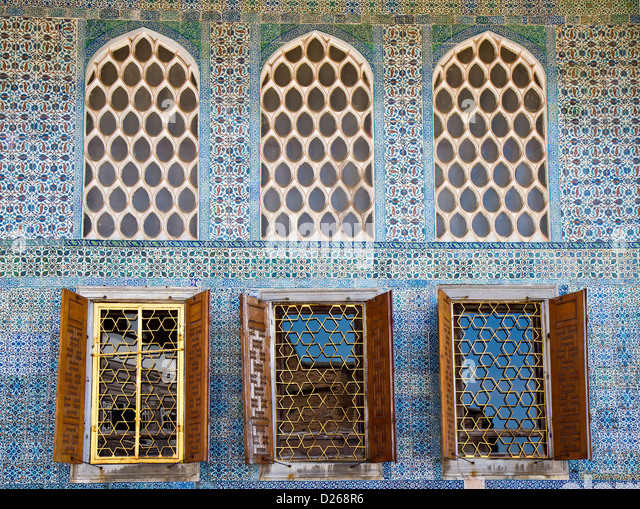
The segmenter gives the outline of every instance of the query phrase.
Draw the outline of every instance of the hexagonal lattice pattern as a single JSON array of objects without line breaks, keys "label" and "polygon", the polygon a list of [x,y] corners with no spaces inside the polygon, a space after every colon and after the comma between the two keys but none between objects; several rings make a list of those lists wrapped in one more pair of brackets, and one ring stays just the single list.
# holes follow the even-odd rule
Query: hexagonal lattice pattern
[{"label": "hexagonal lattice pattern", "polygon": [[180,312],[178,308],[107,307],[98,310],[98,338],[96,362],[97,382],[94,397],[97,420],[93,436],[92,458],[98,462],[121,461],[134,461],[156,459],[178,459],[179,402],[180,398],[178,369],[181,355]]},{"label": "hexagonal lattice pattern", "polygon": [[490,457],[537,458],[547,457],[547,428],[543,371],[542,302],[509,303],[505,302],[455,302],[454,307],[454,333],[458,454],[463,457]]},{"label": "hexagonal lattice pattern", "polygon": [[372,74],[366,61],[351,47],[319,32],[313,32],[278,50],[265,64],[261,80],[261,225],[263,239],[325,240],[338,238],[372,241],[374,209],[373,184]]},{"label": "hexagonal lattice pattern", "polygon": [[138,33],[114,43],[86,67],[85,174],[83,229],[85,238],[168,239],[198,239],[198,125],[199,103],[197,67],[181,51],[147,33]]},{"label": "hexagonal lattice pattern", "polygon": [[312,460],[316,461],[363,460],[365,455],[364,396],[364,352],[363,306],[358,304],[338,305],[279,305],[275,305],[276,327],[275,362],[276,370],[276,459],[280,461]]}]

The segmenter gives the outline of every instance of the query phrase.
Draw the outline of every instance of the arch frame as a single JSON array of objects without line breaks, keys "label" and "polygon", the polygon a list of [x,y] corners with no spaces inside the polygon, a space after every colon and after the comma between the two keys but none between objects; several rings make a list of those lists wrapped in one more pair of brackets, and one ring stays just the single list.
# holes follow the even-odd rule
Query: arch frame
[{"label": "arch frame", "polygon": [[[288,29],[267,43],[263,41],[263,25],[252,22],[250,41],[250,73],[251,77],[250,90],[250,183],[249,187],[250,201],[250,240],[261,242],[280,242],[263,240],[261,236],[261,190],[260,177],[261,155],[260,123],[261,103],[261,83],[266,63],[276,58],[279,50],[315,33],[332,40],[342,47],[346,47],[368,65],[372,94],[373,183],[374,219],[374,240],[348,242],[352,245],[368,245],[372,242],[385,240],[384,172],[383,159],[383,116],[382,33],[381,27],[376,25],[365,25],[370,31],[370,40],[354,35],[336,25],[323,24],[319,25],[298,25]],[[329,245],[344,243],[330,240],[326,241],[290,240],[286,242],[318,242]]]},{"label": "arch frame", "polygon": [[[87,28],[94,20],[80,20],[76,46],[77,50],[76,69],[76,122],[83,128],[77,130],[75,142],[76,152],[75,161],[76,169],[74,183],[76,190],[74,194],[74,215],[73,220],[74,238],[89,240],[84,237],[83,227],[85,189],[85,135],[87,83],[93,64],[106,56],[111,48],[119,46],[128,39],[132,40],[142,33],[173,49],[193,72],[197,84],[198,146],[198,155],[196,159],[198,167],[198,179],[196,192],[197,232],[197,239],[148,239],[153,242],[169,242],[192,243],[209,239],[209,209],[210,199],[208,165],[203,164],[209,159],[209,125],[210,109],[202,106],[208,104],[209,94],[209,25],[203,23],[198,34],[190,34],[186,36],[160,23],[151,21],[128,21],[106,30],[92,38],[87,36],[87,31],[96,32],[96,27]],[[100,242],[120,242],[128,239],[119,238],[96,240]]]},{"label": "arch frame", "polygon": [[[128,37],[132,37],[143,31],[180,52],[180,56],[191,65],[198,80],[199,119],[198,124],[199,133],[198,182],[198,240],[155,240],[151,242],[172,242],[191,243],[209,240],[210,204],[209,165],[203,164],[209,159],[210,147],[210,109],[202,106],[209,104],[210,88],[209,40],[210,36],[209,23],[198,23],[198,33],[182,33],[158,22],[132,20],[123,22],[104,30],[100,20],[80,19],[78,23],[78,36],[76,40],[76,61],[75,84],[76,91],[75,110],[76,125],[83,127],[76,130],[74,143],[75,155],[73,162],[75,168],[73,184],[75,190],[73,198],[73,238],[87,240],[83,237],[84,189],[84,178],[85,108],[87,71],[92,63],[107,51],[115,41],[119,42]],[[126,240],[101,240],[97,242],[123,242]]]},{"label": "arch frame", "polygon": [[[515,47],[527,57],[528,61],[533,61],[544,80],[543,88],[545,92],[546,140],[548,231],[548,239],[542,243],[562,241],[561,216],[559,205],[560,195],[559,180],[557,92],[555,28],[550,26],[513,27],[501,25],[475,25],[463,29],[445,38],[441,38],[438,33],[429,26],[423,27],[423,81],[425,85],[423,105],[426,120],[424,144],[425,202],[425,231],[427,239],[436,242],[447,242],[437,240],[435,222],[436,211],[434,170],[435,164],[435,148],[432,123],[434,108],[434,78],[439,65],[450,57],[455,50],[473,44],[474,39],[481,39],[486,33],[501,41],[506,41],[507,46]],[[504,242],[486,241],[469,241],[464,244],[504,245]]]}]

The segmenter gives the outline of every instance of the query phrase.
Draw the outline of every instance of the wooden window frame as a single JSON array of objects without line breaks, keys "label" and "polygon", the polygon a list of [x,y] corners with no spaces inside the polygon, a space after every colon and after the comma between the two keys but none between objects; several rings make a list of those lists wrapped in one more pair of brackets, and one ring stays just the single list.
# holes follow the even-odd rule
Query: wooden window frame
[{"label": "wooden window frame", "polygon": [[[85,328],[86,336],[82,388],[84,392],[80,432],[76,437],[76,449],[73,455],[62,455],[58,444],[65,435],[65,426],[57,414],[65,414],[61,401],[65,392],[65,380],[59,376],[58,387],[58,404],[56,412],[56,431],[54,441],[54,461],[70,463],[70,483],[122,482],[194,482],[199,480],[200,462],[208,460],[208,431],[209,395],[208,381],[209,363],[208,348],[198,349],[199,342],[208,344],[209,316],[209,291],[200,288],[106,287],[79,286],[75,292],[63,289],[62,323],[65,319],[65,299],[71,297],[84,303],[86,312]],[[185,345],[190,342],[191,353],[185,357],[185,371],[184,390],[186,399],[188,390],[191,394],[191,406],[184,404],[184,428],[197,438],[183,443],[183,462],[147,463],[131,463],[91,464],[91,399],[92,391],[93,305],[99,302],[127,302],[131,303],[156,302],[185,303]],[[189,373],[198,370],[204,374],[204,380],[190,378]],[[194,342],[193,337],[199,335],[202,331],[205,337]],[[59,359],[61,367],[64,357],[62,351]],[[65,335],[61,334],[62,343]]]},{"label": "wooden window frame", "polygon": [[[441,424],[443,475],[445,479],[479,476],[489,478],[568,479],[568,459],[591,459],[591,442],[589,424],[588,387],[588,371],[586,340],[586,290],[559,297],[557,285],[439,285],[438,290],[438,318],[439,324]],[[549,459],[494,458],[457,458],[457,451],[454,388],[453,376],[454,368],[452,341],[453,328],[450,322],[452,302],[465,300],[494,301],[538,300],[543,303],[543,335],[545,342],[545,354],[543,364],[545,382]],[[577,370],[581,371],[583,384],[578,386],[583,393],[577,396],[580,401],[580,409],[578,418],[574,415],[564,415],[556,388],[559,370],[553,365],[558,363],[557,332],[554,327],[556,310],[564,301],[577,302],[582,308],[584,320],[576,328],[585,340],[583,355],[578,355]],[[580,429],[579,445],[571,449],[573,444],[565,445],[568,439],[558,437],[565,426],[571,435],[574,425]]]},{"label": "wooden window frame", "polygon": [[[259,464],[259,478],[263,480],[374,479],[382,479],[382,462],[395,462],[397,447],[393,379],[393,361],[391,292],[382,293],[377,289],[267,289],[259,292],[257,298],[241,294],[241,318],[243,341],[243,378],[245,433],[245,461],[249,464]],[[385,338],[389,342],[383,347],[392,354],[387,357],[390,383],[384,390],[390,397],[383,405],[385,415],[373,415],[371,401],[367,398],[366,424],[368,441],[367,459],[360,462],[281,462],[275,461],[274,398],[273,367],[270,360],[273,356],[275,325],[273,318],[273,305],[278,302],[297,303],[367,303],[388,310],[388,316],[383,318],[388,331]],[[371,307],[365,313],[365,351],[372,348],[371,331],[377,326],[371,322],[373,317],[380,318],[380,313]],[[261,392],[257,397],[263,397],[262,411],[259,416],[252,410],[255,405],[251,400],[256,390]],[[372,433],[383,436],[389,440],[378,449],[372,448],[370,437]],[[371,375],[372,370],[366,369],[366,387],[370,387],[374,382]],[[365,356],[367,365],[371,363],[369,351]],[[255,335],[256,344],[252,342],[251,334]],[[260,378],[256,387],[256,377]]]}]

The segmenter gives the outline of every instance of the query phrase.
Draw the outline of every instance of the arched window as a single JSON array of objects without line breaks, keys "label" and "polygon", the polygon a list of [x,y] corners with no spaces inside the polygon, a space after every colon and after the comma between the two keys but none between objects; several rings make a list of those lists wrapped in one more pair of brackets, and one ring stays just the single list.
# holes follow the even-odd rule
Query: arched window
[{"label": "arched window", "polygon": [[264,65],[261,77],[261,238],[271,240],[374,240],[374,203],[372,113],[373,101],[371,70],[365,59],[347,44],[319,32],[312,32],[284,46],[274,53]]},{"label": "arched window", "polygon": [[549,213],[547,171],[547,146],[546,79],[542,66],[529,52],[505,39],[489,32],[457,45],[441,59],[434,71],[434,134],[436,237],[443,241],[549,241]]},{"label": "arched window", "polygon": [[85,159],[83,237],[96,239],[198,239],[198,155],[199,72],[196,64],[188,54],[172,42],[152,32],[137,31],[114,40],[96,54],[86,68],[85,107]]}]

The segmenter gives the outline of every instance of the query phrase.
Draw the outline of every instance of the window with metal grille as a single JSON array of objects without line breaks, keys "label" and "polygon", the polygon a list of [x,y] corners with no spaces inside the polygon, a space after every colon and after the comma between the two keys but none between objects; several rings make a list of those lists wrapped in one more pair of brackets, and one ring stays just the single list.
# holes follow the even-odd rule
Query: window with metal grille
[{"label": "window with metal grille", "polygon": [[542,301],[520,302],[463,302],[453,303],[455,392],[458,445],[458,456],[466,458],[493,457],[548,458],[545,389],[543,363]]},{"label": "window with metal grille", "polygon": [[434,107],[434,134],[436,238],[445,241],[549,241],[549,205],[547,177],[547,148],[546,76],[540,63],[527,51],[503,37],[487,32],[455,47],[443,57],[435,67],[433,87]]},{"label": "window with metal grille", "polygon": [[76,293],[66,289],[62,290],[59,360],[54,442],[54,461],[71,464],[70,482],[171,481],[196,479],[199,471],[198,463],[208,458],[208,421],[209,290],[198,292],[192,288],[155,289],[92,287],[80,287]]},{"label": "window with metal grille", "polygon": [[364,460],[366,453],[365,414],[364,309],[362,304],[315,305],[311,304],[276,304],[274,308],[275,324],[275,387],[276,461],[321,461]]},{"label": "window with metal grille", "polygon": [[193,59],[175,43],[153,32],[141,30],[118,38],[96,53],[86,68],[85,97],[85,167],[83,205],[83,237],[99,239],[198,239],[198,156],[199,71]]},{"label": "window with metal grille", "polygon": [[[396,460],[396,438],[393,387],[392,303],[391,292],[379,294],[374,290],[324,291],[264,290],[261,298],[241,295],[245,437],[245,456],[247,463],[261,463],[261,478],[272,478],[323,475],[375,476],[379,469],[374,464]],[[287,472],[278,472],[278,465],[287,465]],[[331,465],[331,470],[324,469],[323,465]],[[314,466],[304,470],[311,462]]]},{"label": "window with metal grille", "polygon": [[557,297],[557,287],[540,285],[536,286],[444,285],[438,291],[441,415],[443,470],[445,476],[467,475],[471,472],[488,476],[560,477],[567,474],[566,460],[589,458],[591,454],[589,414],[586,312],[586,294],[584,290]]},{"label": "window with metal grille", "polygon": [[92,438],[91,459],[94,463],[154,461],[178,461],[182,460],[183,400],[184,358],[184,305],[155,304],[137,305],[114,303],[110,304],[97,304],[94,308],[94,339],[92,413]]},{"label": "window with metal grille", "polygon": [[373,240],[374,206],[372,113],[373,109],[372,74],[367,62],[356,50],[336,38],[314,31],[284,46],[273,54],[264,65],[261,77],[261,238],[272,240],[326,240],[339,238],[349,240]]}]

